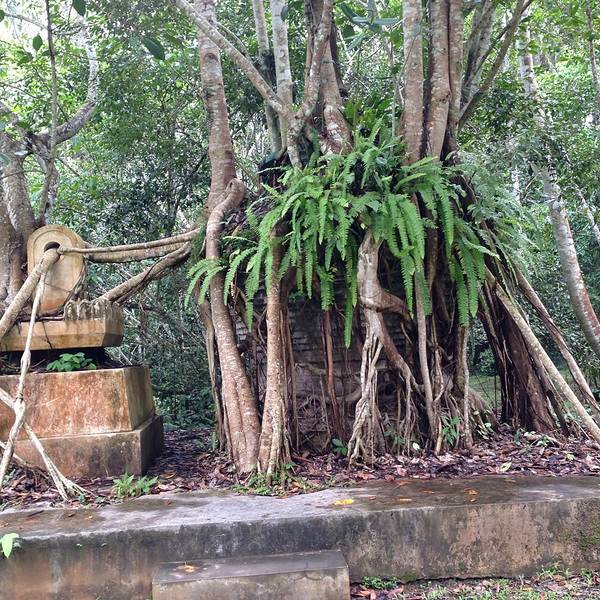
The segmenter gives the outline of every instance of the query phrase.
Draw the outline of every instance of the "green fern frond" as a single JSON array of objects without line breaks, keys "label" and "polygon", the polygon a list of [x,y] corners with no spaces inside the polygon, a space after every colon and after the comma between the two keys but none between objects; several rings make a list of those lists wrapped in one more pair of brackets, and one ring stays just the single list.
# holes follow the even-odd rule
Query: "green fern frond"
[{"label": "green fern frond", "polygon": [[232,261],[230,256],[230,260],[224,283],[224,302],[227,303],[227,297],[231,291],[232,285],[238,270],[244,261],[256,251],[255,246],[244,250],[236,254]]}]

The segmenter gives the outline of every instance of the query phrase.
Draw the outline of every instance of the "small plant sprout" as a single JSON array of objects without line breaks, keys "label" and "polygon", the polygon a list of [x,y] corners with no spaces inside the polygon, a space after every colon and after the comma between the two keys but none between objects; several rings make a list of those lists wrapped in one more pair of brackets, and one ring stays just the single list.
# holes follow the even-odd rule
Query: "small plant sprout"
[{"label": "small plant sprout", "polygon": [[151,479],[145,476],[135,479],[135,475],[126,473],[119,478],[112,481],[113,482],[112,494],[119,499],[132,498],[149,494],[158,481],[157,477],[151,478]]},{"label": "small plant sprout", "polygon": [[91,358],[87,358],[83,352],[79,352],[74,354],[66,353],[62,353],[57,360],[48,363],[47,368],[48,370],[60,372],[67,372],[85,370],[95,370],[97,367]]},{"label": "small plant sprout", "polygon": [[348,448],[346,444],[341,440],[337,438],[333,438],[332,441],[333,449],[335,453],[339,456],[347,456],[348,452]]}]

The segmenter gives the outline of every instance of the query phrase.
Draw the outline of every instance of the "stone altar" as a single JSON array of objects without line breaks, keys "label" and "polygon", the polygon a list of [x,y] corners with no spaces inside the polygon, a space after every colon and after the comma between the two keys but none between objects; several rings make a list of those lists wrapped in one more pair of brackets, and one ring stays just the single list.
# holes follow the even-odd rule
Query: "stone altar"
[{"label": "stone altar", "polygon": [[[144,472],[153,458],[161,452],[163,441],[162,420],[155,412],[149,370],[144,366],[128,366],[117,368],[105,368],[100,365],[98,369],[67,372],[31,372],[27,375],[24,396],[27,408],[26,419],[41,439],[47,452],[64,474],[70,476],[115,476],[125,472],[139,474]],[[106,301],[88,301],[80,298],[85,272],[85,262],[82,256],[73,254],[62,256],[49,273],[41,304],[41,316],[34,326],[31,348],[35,355],[33,363],[55,356],[57,350],[74,352],[120,345],[123,338],[123,316],[120,306]],[[82,247],[85,243],[75,233],[62,226],[50,225],[35,231],[28,241],[28,267],[30,272],[46,249],[63,245]],[[0,342],[0,352],[23,352],[29,327],[28,319],[17,323]],[[16,453],[27,461],[41,466],[41,460],[22,431],[16,446]],[[14,418],[13,412],[0,403],[0,440],[6,439]],[[19,375],[2,375],[0,379],[0,387],[13,395],[16,390]]]}]

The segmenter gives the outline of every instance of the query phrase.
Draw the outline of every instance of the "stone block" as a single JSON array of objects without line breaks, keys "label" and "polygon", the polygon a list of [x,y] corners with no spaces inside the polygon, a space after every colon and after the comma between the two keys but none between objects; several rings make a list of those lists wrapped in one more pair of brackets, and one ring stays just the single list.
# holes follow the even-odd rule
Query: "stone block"
[{"label": "stone block", "polygon": [[153,600],[257,600],[348,600],[350,595],[348,567],[340,551],[322,551],[262,556],[258,556],[164,564],[159,567],[153,579],[152,594]]},{"label": "stone block", "polygon": [[[31,346],[31,350],[49,350],[112,347],[121,345],[124,333],[124,328],[121,310],[114,309],[86,319],[58,319],[37,321],[34,325]],[[30,321],[16,323],[0,342],[0,352],[24,351]]]},{"label": "stone block", "polygon": [[[146,366],[134,366],[114,369],[104,369],[59,373],[31,373],[27,375],[24,393],[27,410],[27,421],[41,438],[90,435],[132,431],[155,413],[149,371]],[[6,439],[15,416],[4,404],[0,403],[0,439]],[[18,375],[0,376],[0,386],[11,395],[15,394],[18,383]],[[21,437],[26,438],[23,431]]]},{"label": "stone block", "polygon": [[[58,311],[72,295],[73,290],[82,283],[85,272],[85,265],[84,256],[77,254],[62,255],[59,260],[49,271],[46,278],[46,283],[40,306],[40,314],[48,314]],[[30,235],[27,245],[28,270],[30,274],[45,251],[51,248],[57,248],[61,246],[72,247],[84,247],[85,243],[76,233],[61,225],[47,225],[36,230]]]},{"label": "stone block", "polygon": [[[162,420],[160,416],[153,415],[134,430],[122,432],[40,438],[46,451],[64,475],[75,477],[95,477],[118,476],[126,472],[132,474],[140,475],[145,472],[153,458],[159,455],[163,446],[163,435]],[[22,439],[16,443],[16,453],[30,463],[42,467],[42,461],[29,440]]]}]

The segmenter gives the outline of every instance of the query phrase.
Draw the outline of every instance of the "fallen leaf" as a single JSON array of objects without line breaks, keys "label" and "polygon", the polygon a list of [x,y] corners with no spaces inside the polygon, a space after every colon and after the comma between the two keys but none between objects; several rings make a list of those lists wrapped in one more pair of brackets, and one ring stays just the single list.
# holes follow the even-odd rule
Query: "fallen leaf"
[{"label": "fallen leaf", "polygon": [[193,573],[196,571],[196,567],[192,565],[186,565],[188,564],[184,565],[180,565],[178,568],[177,566],[178,570],[181,570],[187,573]]},{"label": "fallen leaf", "polygon": [[465,491],[468,493],[470,502],[475,502],[477,498],[478,492],[478,491],[471,488],[467,488],[463,491]]},{"label": "fallen leaf", "polygon": [[338,506],[343,505],[349,505],[354,503],[354,500],[352,499],[339,499],[341,500],[336,500],[334,503],[334,505]]}]

